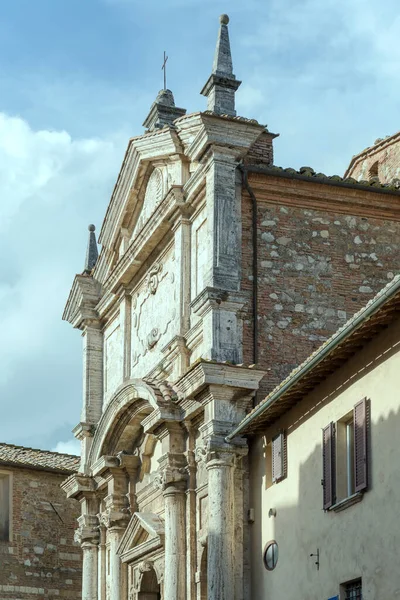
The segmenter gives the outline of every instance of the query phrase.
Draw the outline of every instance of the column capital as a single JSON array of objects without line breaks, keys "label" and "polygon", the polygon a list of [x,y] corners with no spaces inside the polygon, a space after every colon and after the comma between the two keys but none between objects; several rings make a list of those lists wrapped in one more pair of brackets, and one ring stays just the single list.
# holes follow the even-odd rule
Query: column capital
[{"label": "column capital", "polygon": [[93,514],[83,514],[78,518],[78,522],[79,526],[74,535],[74,540],[80,544],[82,548],[87,548],[99,545],[100,538],[99,523],[98,516]]},{"label": "column capital", "polygon": [[155,487],[163,491],[164,496],[169,494],[185,492],[187,486],[188,474],[186,461],[184,455],[180,454],[175,455],[171,453],[168,453],[160,459],[160,467],[155,477],[154,482]]},{"label": "column capital", "polygon": [[129,509],[127,506],[127,499],[125,496],[118,494],[110,494],[105,498],[106,510],[100,514],[100,523],[105,526],[108,530],[119,529],[125,529],[131,517]]},{"label": "column capital", "polygon": [[228,444],[219,436],[210,436],[210,437],[203,439],[201,443],[196,446],[195,452],[196,462],[205,462],[207,470],[213,468],[220,466],[227,466],[231,467],[236,466],[243,456],[247,455],[248,449],[246,445],[237,446],[239,445]]}]

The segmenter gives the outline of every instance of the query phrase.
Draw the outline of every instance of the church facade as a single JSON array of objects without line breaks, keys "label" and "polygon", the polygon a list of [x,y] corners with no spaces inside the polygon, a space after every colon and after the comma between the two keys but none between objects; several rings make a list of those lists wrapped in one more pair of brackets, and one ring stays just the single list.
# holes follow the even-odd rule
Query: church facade
[{"label": "church facade", "polygon": [[83,334],[83,403],[80,421],[74,431],[82,446],[80,470],[62,484],[68,496],[79,499],[81,506],[77,536],[83,551],[83,600],[223,600],[252,598],[251,514],[247,434],[230,436],[252,407],[394,276],[399,248],[400,195],[396,183],[359,182],[354,178],[328,177],[305,167],[297,171],[273,166],[273,133],[255,120],[235,115],[235,94],[240,84],[233,73],[226,14],[221,16],[212,72],[201,92],[207,99],[207,110],[191,114],[176,106],[171,91],[160,91],[144,123],[146,133],[130,140],[99,236],[100,255],[92,225],[84,273],[75,276],[63,317]]}]

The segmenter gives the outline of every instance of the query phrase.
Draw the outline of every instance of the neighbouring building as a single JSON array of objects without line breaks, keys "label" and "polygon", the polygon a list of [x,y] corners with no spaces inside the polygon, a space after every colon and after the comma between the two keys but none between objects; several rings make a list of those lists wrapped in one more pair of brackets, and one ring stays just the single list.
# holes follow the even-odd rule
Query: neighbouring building
[{"label": "neighbouring building", "polygon": [[[176,106],[171,90],[161,90],[144,122],[146,133],[131,139],[99,235],[100,255],[92,225],[84,271],[76,276],[62,317],[83,333],[83,403],[80,421],[74,431],[82,446],[80,469],[62,484],[67,496],[81,501],[78,534],[83,553],[83,600],[247,600],[258,595],[255,566],[260,564],[261,550],[252,555],[253,531],[261,522],[251,524],[250,482],[247,436],[228,437],[252,408],[396,275],[400,245],[400,195],[396,181],[383,184],[315,173],[313,168],[283,169],[273,165],[273,133],[255,120],[235,115],[235,94],[240,84],[233,73],[226,14],[222,15],[212,71],[201,93],[207,97],[207,110],[190,114]],[[276,587],[271,600],[283,598]],[[263,484],[252,476],[252,485]]]},{"label": "neighbouring building", "polygon": [[75,600],[81,597],[82,561],[82,554],[80,546],[74,542],[74,533],[77,525],[76,520],[80,511],[79,503],[75,500],[66,498],[59,484],[79,468],[79,457],[0,443],[0,600],[49,600],[66,599]]},{"label": "neighbouring building", "polygon": [[400,366],[400,277],[396,276],[384,289],[284,380],[229,434],[229,440],[246,433],[249,437],[250,508],[252,599],[361,600],[379,600],[400,597],[400,576],[397,551],[400,541],[397,511],[400,494],[400,464],[397,445],[400,426],[399,370]]},{"label": "neighbouring building", "polygon": [[344,177],[353,177],[358,181],[362,180],[373,183],[392,184],[397,185],[400,189],[400,131],[395,134],[377,139],[373,146],[367,148],[353,157],[347,170]]}]

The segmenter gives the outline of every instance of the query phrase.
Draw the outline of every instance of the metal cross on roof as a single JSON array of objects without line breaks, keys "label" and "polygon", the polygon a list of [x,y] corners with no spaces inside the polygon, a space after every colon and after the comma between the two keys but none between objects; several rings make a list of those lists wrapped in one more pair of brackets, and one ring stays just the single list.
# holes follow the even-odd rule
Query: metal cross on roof
[{"label": "metal cross on roof", "polygon": [[166,56],[166,52],[164,50],[164,61],[162,67],[163,72],[164,70],[164,90],[166,90],[166,65],[168,58],[168,56]]}]

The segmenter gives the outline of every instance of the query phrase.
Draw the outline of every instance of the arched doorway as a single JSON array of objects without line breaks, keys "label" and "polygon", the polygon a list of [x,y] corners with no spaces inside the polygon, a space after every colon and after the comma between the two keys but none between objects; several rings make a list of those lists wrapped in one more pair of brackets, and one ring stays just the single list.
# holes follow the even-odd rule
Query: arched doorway
[{"label": "arched doorway", "polygon": [[144,573],[141,581],[140,590],[138,594],[138,600],[161,600],[160,586],[157,580],[156,572],[152,567]]}]

